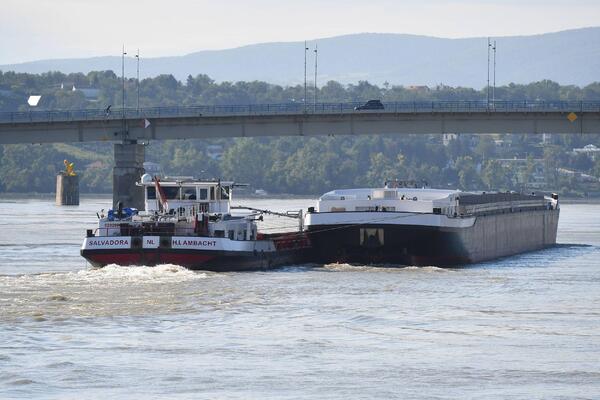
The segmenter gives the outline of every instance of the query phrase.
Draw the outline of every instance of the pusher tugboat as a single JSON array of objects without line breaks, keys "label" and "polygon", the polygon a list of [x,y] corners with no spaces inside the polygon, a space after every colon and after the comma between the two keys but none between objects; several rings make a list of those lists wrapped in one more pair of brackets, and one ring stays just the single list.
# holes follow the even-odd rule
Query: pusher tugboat
[{"label": "pusher tugboat", "polygon": [[[81,255],[97,268],[110,264],[152,266],[162,264],[177,264],[188,268],[215,271],[237,271],[267,269],[304,262],[310,253],[310,243],[306,234],[302,232],[302,212],[277,213],[245,207],[239,207],[250,211],[243,215],[232,215],[231,202],[234,188],[239,185],[229,182],[217,180],[200,180],[192,178],[157,178],[145,173],[138,184],[142,186],[145,194],[145,211],[140,211],[118,205],[117,209],[99,214],[98,229],[88,231],[81,248]],[[297,218],[300,226],[298,232],[265,234],[258,232],[257,223],[265,213]]]}]

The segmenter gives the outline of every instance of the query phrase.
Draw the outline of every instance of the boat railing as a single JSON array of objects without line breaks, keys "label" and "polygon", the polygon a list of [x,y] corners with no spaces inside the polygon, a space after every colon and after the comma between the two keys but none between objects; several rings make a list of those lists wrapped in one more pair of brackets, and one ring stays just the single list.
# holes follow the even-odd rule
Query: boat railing
[{"label": "boat railing", "polygon": [[180,207],[175,210],[176,215],[181,218],[183,217],[188,218],[194,218],[201,215],[209,212],[209,203],[196,203],[192,205],[185,207]]},{"label": "boat railing", "polygon": [[167,219],[175,217],[182,218],[184,217],[189,218],[189,217],[194,218],[203,214],[209,213],[210,209],[210,202],[195,202],[197,203],[181,205],[180,204],[170,209],[171,211],[167,213],[158,213],[158,210],[151,210],[145,213],[139,215],[141,222],[147,218]]},{"label": "boat railing", "polygon": [[161,228],[152,229],[152,227],[139,225],[125,225],[122,229],[114,228],[96,228],[94,231],[94,236],[103,237],[114,237],[123,236],[127,237],[146,236],[207,236],[205,235],[200,235],[200,227],[175,227],[168,231],[159,229]]}]

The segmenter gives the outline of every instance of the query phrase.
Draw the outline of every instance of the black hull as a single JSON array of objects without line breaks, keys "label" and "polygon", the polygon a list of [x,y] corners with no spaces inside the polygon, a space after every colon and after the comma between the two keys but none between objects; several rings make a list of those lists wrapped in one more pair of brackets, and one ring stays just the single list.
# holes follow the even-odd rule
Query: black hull
[{"label": "black hull", "polygon": [[[314,246],[315,258],[324,263],[331,263],[335,262],[365,264],[428,265],[447,266],[471,263],[468,253],[461,244],[455,232],[444,232],[437,228],[407,225],[402,226],[378,225],[374,224],[357,227],[340,228],[334,225],[321,225],[317,228],[309,229]],[[383,230],[383,245],[375,240],[360,241],[361,229]]]},{"label": "black hull", "polygon": [[307,227],[309,233],[316,259],[320,262],[338,262],[368,264],[381,264],[431,266],[457,266],[494,259],[545,248],[555,245],[559,210],[545,210],[493,215],[479,216],[473,226],[458,228],[414,225],[389,224],[335,225],[315,225]]}]

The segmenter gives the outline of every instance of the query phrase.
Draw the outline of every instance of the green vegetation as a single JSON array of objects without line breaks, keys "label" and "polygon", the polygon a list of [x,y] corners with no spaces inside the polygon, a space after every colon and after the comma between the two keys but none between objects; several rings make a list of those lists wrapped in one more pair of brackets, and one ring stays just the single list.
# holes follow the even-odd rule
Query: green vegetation
[{"label": "green vegetation", "polygon": [[[298,138],[251,138],[153,142],[146,148],[147,160],[159,162],[168,174],[234,179],[274,193],[317,194],[334,188],[376,186],[391,178],[426,180],[433,187],[459,187],[464,189],[539,190],[557,191],[570,196],[600,195],[600,155],[573,153],[573,149],[592,144],[600,147],[600,135],[554,135],[543,142],[539,135],[505,135],[500,132],[495,135],[478,136],[470,135],[447,136],[425,135]],[[111,192],[112,148],[111,143],[85,143],[81,144],[9,145],[0,147],[0,192],[53,192],[55,183],[54,175],[63,167],[63,159],[74,161],[76,170],[81,176],[81,192]],[[28,110],[27,97],[31,94],[43,95],[38,109],[63,109],[119,107],[121,102],[121,81],[111,70],[86,74],[64,74],[55,72],[38,75],[0,72],[0,111]],[[143,80],[140,85],[140,106],[255,104],[300,101],[304,90],[301,86],[283,87],[262,82],[215,82],[205,75],[189,76],[184,84],[168,74]],[[434,88],[384,85],[380,87],[364,82],[347,86],[331,81],[319,89],[318,98],[324,102],[365,101],[369,99],[388,101],[477,100],[485,99],[485,91],[441,86]],[[563,86],[551,81],[541,81],[525,85],[512,85],[496,88],[496,97],[501,100],[600,100],[600,82],[585,87]],[[126,81],[127,95],[126,106],[135,107],[136,81],[130,79]],[[223,153],[220,160],[211,158],[206,150],[209,145],[221,146]]]}]

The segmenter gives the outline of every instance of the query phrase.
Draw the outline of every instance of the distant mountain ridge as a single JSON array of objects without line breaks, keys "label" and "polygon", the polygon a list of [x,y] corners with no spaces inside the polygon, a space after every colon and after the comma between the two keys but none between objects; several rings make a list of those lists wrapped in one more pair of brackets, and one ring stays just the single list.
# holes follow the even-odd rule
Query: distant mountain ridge
[{"label": "distant mountain ridge", "polygon": [[[311,83],[314,75],[314,45],[318,43],[318,82],[320,86],[330,79],[351,84],[363,79],[378,84],[388,82],[393,85],[434,85],[441,84],[479,88],[485,87],[487,76],[487,38],[451,39],[403,34],[375,33],[360,33],[309,41],[308,63],[308,77]],[[527,83],[544,79],[581,86],[600,80],[600,26],[537,35],[497,37],[497,84]],[[151,77],[161,74],[171,74],[183,82],[188,75],[206,74],[218,81],[252,81],[257,80],[287,85],[302,84],[304,73],[304,55],[302,42],[264,43],[223,50],[201,51],[182,56],[149,58],[141,60],[141,77]],[[34,73],[53,71],[86,73],[93,70],[112,70],[119,74],[121,67],[121,56],[105,56],[91,58],[44,60],[8,65],[0,65],[0,70]],[[135,58],[127,58],[126,63],[126,75],[135,76]]]}]

